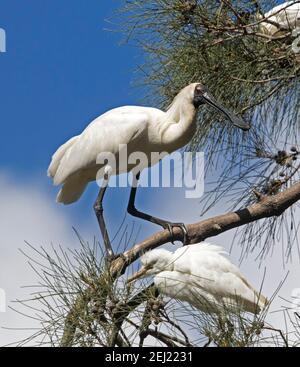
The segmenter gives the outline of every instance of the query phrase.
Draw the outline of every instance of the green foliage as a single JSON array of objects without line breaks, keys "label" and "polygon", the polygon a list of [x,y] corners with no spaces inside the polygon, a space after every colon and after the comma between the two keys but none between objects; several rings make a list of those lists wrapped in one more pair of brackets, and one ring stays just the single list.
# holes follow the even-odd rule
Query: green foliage
[{"label": "green foliage", "polygon": [[[32,285],[33,293],[29,299],[17,301],[16,311],[31,319],[34,325],[32,334],[27,338],[16,343],[17,346],[51,346],[96,347],[116,345],[121,346],[204,346],[210,343],[218,347],[230,346],[241,347],[270,345],[280,345],[287,342],[283,333],[264,323],[267,309],[258,316],[247,314],[236,309],[235,313],[224,308],[223,314],[205,314],[185,303],[167,299],[159,294],[153,285],[141,281],[133,286],[126,285],[127,273],[113,280],[109,274],[105,257],[97,242],[91,246],[79,237],[80,247],[76,250],[52,249],[51,254],[43,249],[36,249],[29,245],[30,253],[29,258],[31,266],[39,277],[39,284]],[[294,326],[296,337],[299,330],[296,318]],[[277,339],[277,332],[281,333]]]},{"label": "green foliage", "polygon": [[[266,107],[265,103],[274,105],[280,102],[281,108],[277,108],[279,113],[288,101],[291,112],[291,101],[294,106],[299,106],[299,56],[292,51],[291,44],[294,39],[289,32],[284,36],[269,39],[259,28],[257,16],[262,9],[270,9],[273,1],[214,1],[178,0],[168,1],[162,0],[144,1],[126,0],[123,10],[124,18],[123,29],[146,52],[146,63],[143,68],[146,76],[143,80],[157,91],[166,105],[170,102],[180,89],[192,82],[201,81],[210,88],[212,92],[235,110],[258,125],[264,121],[264,116],[257,122],[257,106]],[[195,141],[199,144],[203,144],[212,124],[220,117],[210,113],[199,115],[199,131]],[[293,126],[299,111],[295,111],[289,117],[289,121]],[[287,95],[294,95],[294,101],[287,100]],[[276,124],[277,117],[272,122]]]}]

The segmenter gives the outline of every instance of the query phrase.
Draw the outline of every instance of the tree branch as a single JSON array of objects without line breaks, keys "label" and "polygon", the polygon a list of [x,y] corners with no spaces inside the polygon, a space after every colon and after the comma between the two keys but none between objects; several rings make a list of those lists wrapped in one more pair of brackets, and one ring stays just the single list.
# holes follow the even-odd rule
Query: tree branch
[{"label": "tree branch", "polygon": [[[261,219],[275,216],[279,216],[287,209],[300,199],[300,181],[288,189],[273,196],[263,196],[260,201],[245,208],[240,210],[213,217],[196,223],[187,225],[188,236],[190,244],[194,244],[203,241],[207,238],[212,237],[229,230]],[[156,233],[147,239],[134,246],[123,254],[123,256],[113,261],[111,268],[111,275],[116,277],[116,274],[123,274],[128,266],[141,256],[145,252],[158,247],[172,240],[171,235],[167,229]],[[174,240],[183,241],[183,235],[180,228],[174,228]]]}]

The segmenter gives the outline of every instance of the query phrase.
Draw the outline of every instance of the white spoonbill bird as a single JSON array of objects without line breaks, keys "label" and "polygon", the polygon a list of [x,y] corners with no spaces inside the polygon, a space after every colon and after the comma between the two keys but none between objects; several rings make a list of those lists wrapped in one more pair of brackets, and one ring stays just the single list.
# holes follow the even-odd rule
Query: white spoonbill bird
[{"label": "white spoonbill bird", "polygon": [[147,252],[141,258],[142,267],[138,272],[128,279],[128,284],[140,278],[154,275],[154,284],[162,294],[166,295],[171,298],[187,302],[196,308],[207,313],[220,313],[223,311],[229,311],[233,312],[238,310],[258,314],[267,304],[266,298],[255,290],[244,277],[236,266],[232,264],[228,258],[224,256],[225,251],[221,247],[202,242],[198,244],[184,246],[178,249],[173,253],[163,249],[158,249]]},{"label": "white spoonbill bird", "polygon": [[[118,163],[123,153],[121,146],[126,146],[127,156],[136,152],[143,152],[148,158],[146,166],[150,166],[156,163],[151,158],[151,152],[161,153],[165,152],[169,154],[187,144],[196,132],[196,123],[195,118],[198,107],[206,103],[225,114],[232,124],[244,130],[248,130],[250,126],[237,117],[231,114],[228,110],[215,100],[206,88],[200,83],[193,83],[182,89],[166,112],[150,107],[127,106],[110,110],[94,120],[81,134],[72,138],[59,148],[53,156],[52,161],[48,169],[48,175],[52,177],[55,185],[63,185],[57,196],[57,202],[68,204],[72,203],[79,199],[89,182],[99,179],[99,170],[101,170],[103,179],[107,183],[111,174],[133,171],[137,164],[128,165],[122,169]],[[178,223],[171,223],[138,211],[134,205],[138,180],[140,172],[135,173],[127,211],[134,216],[150,221],[172,231],[172,227],[180,226],[186,235],[185,225]],[[102,203],[107,184],[101,188],[94,206],[108,255],[113,256],[104,221]],[[98,157],[102,152],[112,154],[115,158],[117,163],[115,168],[106,163],[99,163]]]},{"label": "white spoonbill bird", "polygon": [[[300,27],[300,3],[295,3],[295,1],[288,1],[276,6],[263,16],[268,19],[260,24],[260,29],[262,33],[272,36],[275,35],[279,35],[282,31],[295,29],[296,27]],[[261,15],[258,17],[262,19]]]}]

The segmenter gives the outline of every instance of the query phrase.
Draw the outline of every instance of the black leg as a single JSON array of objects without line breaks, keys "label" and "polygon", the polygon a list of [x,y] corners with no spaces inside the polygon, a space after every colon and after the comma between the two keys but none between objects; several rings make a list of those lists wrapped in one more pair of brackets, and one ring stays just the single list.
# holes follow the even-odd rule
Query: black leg
[{"label": "black leg", "polygon": [[161,226],[165,229],[169,230],[172,236],[172,243],[173,241],[174,236],[173,229],[175,227],[180,227],[183,233],[184,238],[183,240],[183,244],[186,245],[187,243],[187,231],[186,227],[184,223],[175,223],[169,222],[164,220],[147,214],[139,211],[135,208],[135,201],[138,181],[140,177],[140,172],[136,175],[137,176],[133,175],[133,182],[131,190],[130,195],[129,201],[127,209],[128,213],[134,216],[145,220]]},{"label": "black leg", "polygon": [[112,248],[108,234],[104,218],[103,211],[103,200],[107,187],[108,182],[108,178],[106,178],[106,185],[101,187],[97,198],[94,205],[94,209],[98,222],[103,239],[106,252],[108,260],[112,260],[114,258],[114,254]]}]

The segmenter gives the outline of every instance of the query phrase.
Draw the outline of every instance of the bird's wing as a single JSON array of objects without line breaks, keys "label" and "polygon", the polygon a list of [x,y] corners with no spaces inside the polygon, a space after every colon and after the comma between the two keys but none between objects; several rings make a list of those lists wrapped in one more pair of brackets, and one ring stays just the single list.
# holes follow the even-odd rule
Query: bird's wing
[{"label": "bird's wing", "polygon": [[[265,17],[269,20],[289,28],[295,28],[300,21],[300,3],[293,4],[293,0],[279,5],[275,7],[265,14]],[[274,32],[278,29],[276,25],[270,24],[272,23],[263,22],[263,26],[269,31],[274,30]]]},{"label": "bird's wing", "polygon": [[[57,151],[56,155],[61,156],[59,163],[54,176],[54,184],[58,185],[64,183],[67,178],[82,170],[87,170],[96,165],[97,155],[102,152],[108,152],[114,154],[118,152],[121,144],[132,145],[143,132],[146,132],[148,117],[147,113],[143,109],[131,107],[124,107],[109,111],[95,120],[84,130],[82,134],[78,136],[72,145],[68,146],[64,150],[64,146]],[[59,153],[63,151],[63,155]]]},{"label": "bird's wing", "polygon": [[252,311],[258,303],[263,308],[266,303],[266,299],[253,288],[235,265],[231,263],[229,259],[224,256],[225,251],[221,247],[204,243],[197,245],[186,246],[179,249],[173,254],[174,270],[185,274],[189,273],[190,277],[190,284],[194,286],[194,290],[198,288],[203,290],[219,299],[231,299],[235,298],[247,304],[247,310]]},{"label": "bird's wing", "polygon": [[269,11],[265,14],[265,17],[268,17],[274,15],[279,20],[285,20],[288,13],[289,14],[294,14],[296,15],[300,8],[300,4],[298,3],[294,4],[293,0],[289,2],[286,2],[282,4],[276,6]]},{"label": "bird's wing", "polygon": [[195,280],[191,275],[186,273],[179,270],[175,270],[171,271],[163,271],[158,274],[154,276],[154,282],[157,288],[164,294],[171,298],[187,302],[192,305],[201,310],[207,312],[211,312],[215,311],[215,306],[219,304],[219,302],[215,295],[207,290],[204,283]]}]

